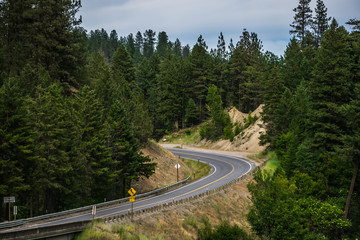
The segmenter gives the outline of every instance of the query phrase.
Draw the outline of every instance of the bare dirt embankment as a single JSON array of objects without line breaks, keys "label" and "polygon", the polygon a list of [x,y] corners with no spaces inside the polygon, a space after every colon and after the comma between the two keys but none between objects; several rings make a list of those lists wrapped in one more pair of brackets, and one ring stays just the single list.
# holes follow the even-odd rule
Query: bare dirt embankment
[{"label": "bare dirt embankment", "polygon": [[142,177],[137,181],[132,183],[132,187],[134,187],[138,193],[142,193],[166,186],[177,182],[177,174],[175,166],[178,162],[181,166],[179,170],[179,180],[184,179],[189,176],[191,171],[182,160],[175,156],[170,152],[165,149],[158,144],[153,141],[151,141],[141,150],[145,156],[149,156],[152,162],[158,163],[156,167],[155,172],[152,176],[148,178]]},{"label": "bare dirt embankment", "polygon": [[[250,115],[253,117],[258,116],[256,122],[252,124],[247,128],[242,131],[239,135],[235,137],[233,141],[223,139],[215,142],[203,140],[196,144],[195,146],[221,150],[230,151],[237,151],[251,153],[259,153],[265,150],[266,146],[261,146],[259,138],[261,134],[266,134],[266,129],[264,128],[264,124],[261,118],[261,114],[263,105],[261,105]],[[234,107],[229,110],[229,115],[234,125],[235,124],[244,125],[244,122],[249,118],[249,114],[241,112]]]}]

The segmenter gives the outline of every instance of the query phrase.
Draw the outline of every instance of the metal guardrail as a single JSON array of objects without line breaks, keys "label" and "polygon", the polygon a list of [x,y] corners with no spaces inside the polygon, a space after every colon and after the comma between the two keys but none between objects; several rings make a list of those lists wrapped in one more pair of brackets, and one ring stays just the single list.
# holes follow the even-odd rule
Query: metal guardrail
[{"label": "metal guardrail", "polygon": [[9,228],[15,227],[23,225],[26,221],[22,219],[20,220],[14,221],[2,223],[0,225],[0,229]]},{"label": "metal guardrail", "polygon": [[[58,217],[70,214],[87,211],[91,211],[93,205],[89,205],[91,206],[86,206],[78,208],[50,214],[42,215],[30,218],[13,221],[4,223],[0,223],[0,229],[2,229],[16,227],[20,226],[26,223],[42,220],[50,218]],[[187,178],[174,184],[148,192],[141,194],[140,194],[135,197],[139,198],[142,198],[150,196],[165,191],[187,182],[190,178],[190,176],[187,177]],[[99,208],[108,206],[125,202],[129,201],[128,197],[124,198],[111,201],[95,204],[96,207]]]},{"label": "metal guardrail", "polygon": [[67,223],[49,226],[44,226],[36,228],[24,229],[20,231],[5,232],[0,234],[0,240],[24,240],[47,239],[72,239],[75,235],[75,234],[80,232],[87,228],[91,224],[92,220],[87,220],[83,221]]}]

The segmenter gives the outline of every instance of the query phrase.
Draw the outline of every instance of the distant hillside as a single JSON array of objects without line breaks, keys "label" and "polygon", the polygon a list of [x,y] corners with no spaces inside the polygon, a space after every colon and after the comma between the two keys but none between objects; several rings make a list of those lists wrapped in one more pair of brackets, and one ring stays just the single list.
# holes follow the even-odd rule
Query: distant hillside
[{"label": "distant hillside", "polygon": [[[238,125],[244,129],[236,136],[235,136],[233,141],[227,140],[210,141],[205,139],[201,140],[199,132],[200,127],[196,126],[192,128],[179,131],[166,136],[160,141],[163,143],[167,143],[184,144],[197,147],[215,149],[220,150],[233,151],[237,151],[253,153],[259,153],[265,150],[266,146],[260,146],[260,142],[259,137],[266,132],[263,122],[261,118],[261,114],[263,105],[260,105],[254,112],[250,114],[252,119],[255,121],[250,124],[249,121],[249,114],[243,113],[239,111],[233,106],[229,111],[229,115],[233,124]],[[235,127],[233,129],[235,132]]]}]

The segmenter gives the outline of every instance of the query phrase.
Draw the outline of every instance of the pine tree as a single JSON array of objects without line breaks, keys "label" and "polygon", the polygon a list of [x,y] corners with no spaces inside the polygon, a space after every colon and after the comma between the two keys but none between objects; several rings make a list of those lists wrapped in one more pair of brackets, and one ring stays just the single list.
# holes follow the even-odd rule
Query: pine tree
[{"label": "pine tree", "polygon": [[110,62],[111,60],[110,51],[109,40],[109,36],[107,32],[103,27],[100,31],[99,29],[100,41],[100,51],[103,55],[103,56],[107,62]]},{"label": "pine tree", "polygon": [[173,52],[175,56],[180,57],[182,56],[182,46],[180,40],[177,38],[175,41],[173,49]]},{"label": "pine tree", "polygon": [[89,35],[88,36],[87,44],[88,50],[91,54],[92,53],[96,51],[100,51],[101,41],[101,35],[99,30],[94,30],[96,31],[91,30]]},{"label": "pine tree", "polygon": [[357,224],[360,214],[353,210],[359,205],[359,199],[355,197],[358,194],[359,190],[355,188],[356,182],[359,178],[358,176],[360,161],[360,139],[359,135],[360,123],[359,119],[360,107],[360,63],[359,65],[360,57],[360,21],[353,19],[346,23],[353,26],[353,32],[349,35],[348,39],[350,43],[350,49],[351,63],[350,68],[351,80],[354,85],[354,91],[350,102],[341,107],[341,112],[347,123],[347,130],[342,138],[343,146],[341,151],[349,163],[350,161],[353,166],[353,174],[349,189],[349,190],[345,207],[344,219],[348,218],[352,219],[354,236],[359,233],[359,224]]},{"label": "pine tree", "polygon": [[108,146],[111,147],[112,154],[111,155],[112,161],[110,169],[111,175],[114,180],[112,184],[113,189],[110,198],[114,199],[120,197],[124,197],[129,183],[133,180],[137,180],[139,176],[144,176],[148,177],[154,173],[155,165],[154,163],[149,163],[150,159],[142,156],[139,152],[139,146],[137,141],[132,132],[131,128],[129,128],[130,124],[126,117],[125,111],[119,101],[116,100],[110,110],[107,121],[108,125],[108,134],[109,132]]},{"label": "pine tree", "polygon": [[[156,74],[158,74],[159,70],[160,59],[158,55],[159,54],[155,54],[149,59],[144,59],[141,63],[137,69],[136,74],[136,79],[139,85],[139,86],[142,90],[146,101],[148,101],[150,97],[151,93],[151,89],[156,86]],[[149,107],[151,107],[150,105],[149,103]],[[152,102],[147,102],[150,103]]]},{"label": "pine tree", "polygon": [[235,50],[235,47],[233,43],[233,39],[231,37],[230,42],[228,47],[229,51],[229,56],[231,57],[233,54]]},{"label": "pine tree", "polygon": [[[134,53],[132,57],[135,64],[138,66],[141,62],[144,56],[143,57],[144,47],[144,40],[142,35],[140,31],[138,31],[135,37],[134,47],[135,47]],[[132,53],[130,52],[129,52],[130,54]]]},{"label": "pine tree", "polygon": [[[26,190],[30,189],[29,181],[29,176],[33,167],[32,149],[33,141],[28,109],[25,98],[21,96],[21,92],[17,84],[15,79],[10,79],[4,83],[0,89],[0,197],[15,196],[19,201],[24,203],[27,201],[26,196]],[[0,211],[0,219],[3,219],[3,209],[1,206]]]},{"label": "pine tree", "polygon": [[284,56],[284,60],[283,77],[285,86],[294,92],[296,88],[302,80],[304,77],[304,72],[302,66],[303,58],[303,54],[300,47],[299,42],[294,38],[292,38],[285,51]]},{"label": "pine tree", "polygon": [[107,143],[107,135],[104,117],[104,109],[95,95],[95,91],[86,86],[81,89],[75,96],[72,102],[74,112],[72,118],[74,123],[73,130],[73,147],[71,157],[74,159],[73,174],[75,178],[74,190],[79,201],[82,205],[102,201],[107,194],[107,188],[110,184],[112,177],[109,172],[111,165],[111,153]]},{"label": "pine tree", "polygon": [[117,93],[118,98],[121,100],[126,111],[127,118],[130,122],[130,126],[137,140],[142,144],[146,143],[151,135],[153,131],[153,127],[151,119],[150,119],[148,107],[145,101],[143,93],[137,83],[132,82],[130,83],[125,83],[119,86],[119,90]]},{"label": "pine tree", "polygon": [[109,58],[111,59],[112,56],[118,47],[119,46],[119,42],[118,35],[116,31],[117,30],[112,30],[109,37]]},{"label": "pine tree", "polygon": [[90,81],[90,86],[95,90],[98,97],[105,109],[109,109],[113,102],[116,97],[116,90],[117,88],[115,84],[112,80],[110,72],[110,67],[106,63],[104,59],[99,52],[95,52],[90,55],[87,66],[89,79]]},{"label": "pine tree", "polygon": [[135,37],[135,48],[138,49],[139,53],[141,54],[143,53],[144,43],[144,39],[141,32],[139,31],[138,31]]},{"label": "pine tree", "polygon": [[136,52],[135,47],[135,41],[132,33],[130,34],[129,34],[126,40],[126,49],[127,51],[130,55],[133,60],[134,60],[135,50]]},{"label": "pine tree", "polygon": [[197,121],[198,119],[198,113],[199,113],[196,105],[193,99],[192,98],[188,98],[190,99],[187,102],[185,112],[185,122],[187,127],[193,126]]},{"label": "pine tree", "polygon": [[333,20],[329,30],[325,33],[319,50],[316,56],[316,64],[313,73],[314,78],[312,80],[309,87],[311,99],[313,103],[313,124],[312,128],[314,132],[315,147],[330,152],[334,152],[335,147],[340,144],[340,137],[343,132],[344,126],[344,119],[340,117],[338,107],[349,102],[351,97],[351,92],[353,88],[351,81],[349,67],[350,62],[349,51],[349,44],[347,40],[348,33],[343,27],[339,27],[335,19]]},{"label": "pine tree", "polygon": [[166,32],[162,31],[163,32],[159,32],[158,37],[157,45],[156,49],[160,58],[162,58],[164,57],[167,50],[169,41]]},{"label": "pine tree", "polygon": [[114,54],[112,60],[111,71],[112,69],[113,78],[117,80],[118,82],[121,78],[128,82],[131,82],[135,80],[135,69],[133,65],[133,63],[129,54],[126,50],[124,46],[125,45],[120,45]]},{"label": "pine tree", "polygon": [[194,47],[191,54],[190,59],[192,70],[192,77],[194,82],[193,89],[192,97],[197,100],[197,103],[199,107],[199,120],[202,121],[204,116],[204,110],[203,106],[204,104],[204,100],[206,96],[207,88],[210,84],[212,80],[211,65],[212,61],[211,56],[206,52],[207,46],[204,40],[200,34],[197,42]]},{"label": "pine tree", "polygon": [[160,125],[156,125],[161,128],[165,133],[165,130],[171,131],[178,130],[179,122],[181,118],[182,111],[181,92],[180,84],[183,79],[182,76],[180,59],[176,58],[170,51],[168,51],[165,59],[161,63],[159,67],[159,73],[157,77],[158,85],[158,89],[157,87],[159,98],[158,113],[156,119],[159,124]]},{"label": "pine tree", "polygon": [[238,106],[238,109],[241,109],[242,106],[241,101],[241,96],[243,96],[243,94],[244,88],[240,88],[241,84],[242,86],[244,81],[243,73],[246,69],[245,54],[244,50],[240,47],[239,47],[234,50],[234,51],[229,61],[229,72],[230,78],[228,99],[227,102],[232,106]]},{"label": "pine tree", "polygon": [[277,127],[274,121],[276,108],[280,101],[282,95],[284,91],[284,84],[282,80],[280,68],[279,66],[275,66],[271,71],[267,77],[265,77],[265,81],[264,85],[265,91],[263,98],[264,98],[264,105],[262,114],[262,118],[265,124],[267,129],[266,134],[261,136],[261,143],[270,143],[273,148],[276,141],[276,138],[280,135],[277,131]]},{"label": "pine tree", "polygon": [[156,32],[150,29],[149,29],[145,31],[144,36],[143,54],[145,58],[150,58],[153,54],[155,49],[154,44],[155,46],[155,38]]},{"label": "pine tree", "polygon": [[359,117],[360,109],[360,84],[357,82],[355,89],[355,93],[354,97],[349,104],[344,105],[341,110],[342,113],[347,121],[348,128],[348,132],[343,135],[342,140],[344,145],[340,151],[352,162],[353,166],[353,174],[345,207],[344,219],[347,219],[350,213],[350,208],[354,192],[356,181],[358,180],[358,176],[360,161],[360,115]]},{"label": "pine tree", "polygon": [[294,21],[290,25],[293,29],[294,30],[290,30],[290,34],[294,34],[301,42],[305,37],[306,33],[311,25],[312,21],[312,10],[311,10],[309,5],[310,5],[311,0],[299,0],[299,5],[295,8],[292,10],[295,12]]},{"label": "pine tree", "polygon": [[224,37],[222,33],[223,32],[221,32],[218,38],[217,51],[217,57],[221,59],[227,59],[226,45],[225,42]]},{"label": "pine tree", "polygon": [[32,188],[35,189],[31,195],[39,209],[35,209],[35,211],[40,210],[43,214],[60,210],[59,195],[69,190],[66,180],[72,168],[69,153],[69,146],[71,146],[71,136],[70,131],[72,124],[69,120],[68,105],[63,92],[58,84],[53,84],[46,89],[38,91],[36,98],[32,99],[30,106],[31,118],[33,123],[34,137],[34,156],[36,156],[36,161],[34,164],[34,169],[32,175]]},{"label": "pine tree", "polygon": [[318,46],[320,43],[320,41],[323,36],[323,35],[327,29],[328,29],[329,25],[328,23],[331,18],[329,17],[328,19],[327,14],[327,9],[325,6],[324,2],[321,0],[317,0],[316,5],[315,11],[316,13],[312,22],[313,22],[313,26],[312,24],[315,34]]},{"label": "pine tree", "polygon": [[223,109],[221,97],[218,91],[218,89],[215,85],[211,85],[208,89],[208,93],[206,99],[208,105],[210,118],[211,122],[203,126],[200,130],[200,134],[202,138],[206,138],[210,140],[216,140],[224,136],[225,129],[230,129],[230,133],[228,137],[231,138],[232,133],[232,124],[228,113]]}]

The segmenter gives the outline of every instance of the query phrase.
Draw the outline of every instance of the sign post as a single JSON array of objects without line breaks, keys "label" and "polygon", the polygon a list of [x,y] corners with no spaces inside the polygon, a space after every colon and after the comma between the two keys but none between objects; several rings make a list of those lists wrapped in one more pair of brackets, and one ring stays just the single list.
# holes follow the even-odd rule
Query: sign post
[{"label": "sign post", "polygon": [[96,205],[93,205],[92,208],[92,214],[93,220],[94,220],[96,213]]},{"label": "sign post", "polygon": [[133,221],[133,204],[135,201],[135,196],[133,196],[137,193],[136,192],[134,188],[131,188],[128,192],[130,196],[129,199],[129,200],[131,203],[131,221]]},{"label": "sign post", "polygon": [[9,221],[11,221],[11,210],[10,212],[11,203],[15,203],[15,197],[13,196],[9,197],[4,197],[3,199],[4,203],[8,203],[9,213]]},{"label": "sign post", "polygon": [[14,206],[13,211],[14,217],[15,222],[16,220],[17,210],[17,206]]},{"label": "sign post", "polygon": [[180,169],[180,164],[176,163],[178,164],[175,164],[175,168],[177,169],[177,183],[179,180],[178,173],[179,167]]}]

